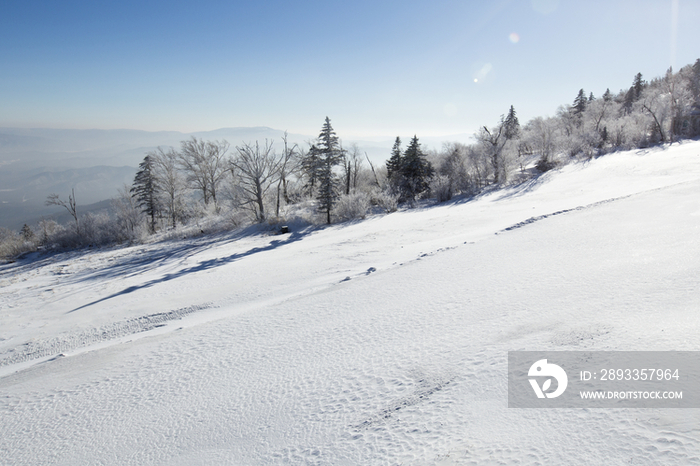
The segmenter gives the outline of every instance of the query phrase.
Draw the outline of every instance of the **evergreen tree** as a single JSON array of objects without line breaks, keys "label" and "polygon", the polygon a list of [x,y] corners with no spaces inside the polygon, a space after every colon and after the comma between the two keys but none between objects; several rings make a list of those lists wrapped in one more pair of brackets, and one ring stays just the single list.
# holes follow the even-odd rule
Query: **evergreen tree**
[{"label": "evergreen tree", "polygon": [[20,234],[23,240],[28,241],[32,241],[35,239],[35,235],[33,231],[29,225],[26,224],[25,223],[20,231]]},{"label": "evergreen tree", "polygon": [[635,77],[633,81],[632,89],[635,91],[633,91],[634,99],[635,101],[639,99],[643,90],[646,85],[645,81],[642,78],[642,74],[638,73]]},{"label": "evergreen tree", "polygon": [[330,120],[327,116],[324,124],[318,138],[318,155],[319,159],[318,180],[319,187],[318,192],[319,210],[326,215],[327,224],[331,224],[331,212],[338,196],[337,192],[338,188],[339,180],[333,169],[335,166],[340,164],[343,159],[343,153],[338,138],[331,125]]},{"label": "evergreen tree", "polygon": [[393,146],[390,159],[386,161],[387,172],[387,176],[391,189],[396,192],[401,183],[400,184],[402,162],[403,164],[401,149],[401,141],[399,137],[397,137]]},{"label": "evergreen tree", "polygon": [[635,101],[635,92],[634,87],[630,87],[628,91],[625,94],[624,99],[621,110],[627,115],[631,114],[633,109],[633,105]]},{"label": "evergreen tree", "polygon": [[434,174],[433,166],[427,161],[424,153],[422,152],[418,138],[414,135],[402,158],[401,174],[403,183],[402,188],[402,193],[405,199],[412,203],[418,195],[428,190],[430,181]]},{"label": "evergreen tree", "polygon": [[693,136],[700,135],[700,59],[697,59],[691,69],[689,87],[693,100],[690,113],[691,121],[690,135]]},{"label": "evergreen tree", "polygon": [[513,105],[511,105],[507,116],[504,121],[504,135],[507,140],[518,139],[520,132],[520,125],[515,111]]},{"label": "evergreen tree", "polygon": [[603,97],[604,102],[611,102],[613,98],[609,88],[605,90],[605,92],[602,97]]},{"label": "evergreen tree", "polygon": [[139,166],[139,171],[137,172],[130,192],[137,201],[137,205],[142,208],[142,211],[150,218],[149,229],[151,233],[155,233],[155,221],[156,217],[159,212],[158,197],[158,183],[156,177],[156,171],[155,162],[152,156],[147,155]]},{"label": "evergreen tree", "polygon": [[586,97],[583,89],[580,89],[577,96],[574,101],[572,111],[574,115],[581,115],[585,111],[588,101]]},{"label": "evergreen tree", "polygon": [[318,185],[321,167],[320,151],[316,145],[311,145],[308,152],[303,158],[301,164],[301,168],[307,180],[306,184],[304,186],[307,195],[312,197],[315,196]]}]

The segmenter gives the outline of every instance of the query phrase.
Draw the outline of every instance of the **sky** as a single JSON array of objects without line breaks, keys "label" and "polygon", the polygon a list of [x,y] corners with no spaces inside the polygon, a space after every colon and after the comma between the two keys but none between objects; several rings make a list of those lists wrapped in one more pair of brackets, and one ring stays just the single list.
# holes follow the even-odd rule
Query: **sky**
[{"label": "sky", "polygon": [[647,79],[663,75],[670,65],[677,69],[700,58],[698,31],[700,4],[697,0],[614,1],[546,0],[499,1],[413,0],[295,1],[144,1],[4,0],[0,20],[0,126],[27,128],[121,129],[194,132],[229,127],[265,126],[300,134],[317,135],[327,115],[340,138],[373,138],[472,134],[482,125],[493,125],[513,105],[522,123],[536,116],[554,115],[559,105],[572,103],[580,88],[599,97],[608,88],[614,93],[629,87],[638,71]]}]

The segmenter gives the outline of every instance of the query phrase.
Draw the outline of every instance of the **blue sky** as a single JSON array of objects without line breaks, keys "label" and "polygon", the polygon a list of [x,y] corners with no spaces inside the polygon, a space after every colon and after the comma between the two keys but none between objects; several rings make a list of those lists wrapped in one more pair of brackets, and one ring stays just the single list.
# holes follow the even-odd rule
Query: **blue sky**
[{"label": "blue sky", "polygon": [[608,87],[613,93],[630,86],[635,73],[641,72],[647,79],[662,75],[671,64],[676,68],[700,59],[700,2],[693,0],[580,1],[552,0],[496,1],[270,1],[139,1],[3,0],[0,28],[0,126],[198,131],[237,126],[265,126],[315,136],[328,115],[340,137],[438,136],[473,132],[481,125],[493,125],[513,104],[522,123],[535,116],[553,115],[559,105],[571,103],[581,87],[599,97]]}]

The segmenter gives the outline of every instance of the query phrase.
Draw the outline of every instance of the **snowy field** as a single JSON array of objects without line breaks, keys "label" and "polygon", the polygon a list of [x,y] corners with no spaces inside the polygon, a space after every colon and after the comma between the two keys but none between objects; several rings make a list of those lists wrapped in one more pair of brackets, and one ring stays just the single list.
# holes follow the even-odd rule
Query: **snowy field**
[{"label": "snowy field", "polygon": [[117,249],[33,257],[0,268],[0,465],[131,465],[308,464],[331,465],[389,464],[700,465],[700,409],[508,409],[507,404],[507,351],[517,350],[700,350],[700,141],[662,148],[614,154],[552,171],[524,185],[478,197],[321,228],[292,229],[291,235],[225,235]]}]

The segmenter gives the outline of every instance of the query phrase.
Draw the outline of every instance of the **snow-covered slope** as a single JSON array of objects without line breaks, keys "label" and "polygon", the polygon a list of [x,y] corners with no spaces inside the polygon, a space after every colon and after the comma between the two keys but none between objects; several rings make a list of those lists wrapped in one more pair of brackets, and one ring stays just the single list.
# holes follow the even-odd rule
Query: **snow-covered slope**
[{"label": "snow-covered slope", "polygon": [[700,410],[520,410],[507,408],[507,351],[512,350],[700,350],[700,143],[691,142],[660,149],[615,154],[586,163],[569,165],[522,186],[448,204],[370,218],[362,222],[296,230],[288,235],[218,236],[88,253],[71,253],[10,264],[0,270],[0,464],[700,464]]}]

